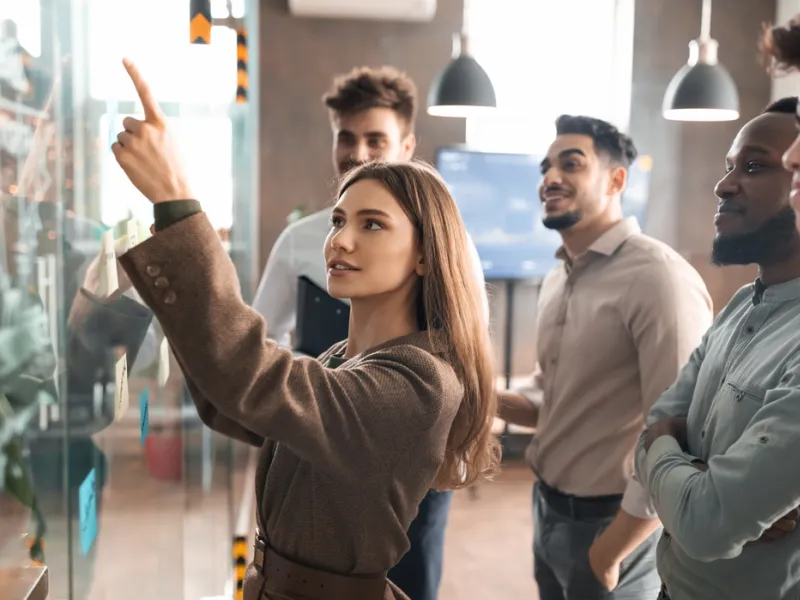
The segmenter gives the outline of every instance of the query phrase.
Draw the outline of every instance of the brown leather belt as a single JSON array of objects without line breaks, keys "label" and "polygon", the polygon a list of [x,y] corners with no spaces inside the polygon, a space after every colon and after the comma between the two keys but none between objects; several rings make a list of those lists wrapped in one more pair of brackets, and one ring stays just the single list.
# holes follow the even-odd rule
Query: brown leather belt
[{"label": "brown leather belt", "polygon": [[294,595],[309,600],[383,600],[387,585],[386,573],[364,577],[339,575],[322,571],[293,562],[279,555],[271,549],[257,527],[255,537],[254,566],[265,577],[265,590]]}]

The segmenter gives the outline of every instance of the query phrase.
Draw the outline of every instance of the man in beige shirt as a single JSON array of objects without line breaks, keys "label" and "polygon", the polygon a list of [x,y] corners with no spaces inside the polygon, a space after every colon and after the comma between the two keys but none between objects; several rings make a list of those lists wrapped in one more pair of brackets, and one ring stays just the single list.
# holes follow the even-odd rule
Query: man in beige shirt
[{"label": "man in beige shirt", "polygon": [[621,204],[628,168],[637,156],[632,140],[607,122],[587,117],[562,116],[556,121],[557,135],[541,165],[543,177],[540,189],[545,225],[561,233],[563,244],[557,255],[563,262],[546,276],[540,291],[537,333],[538,367],[532,388],[502,393],[500,416],[509,422],[537,428],[526,457],[537,476],[534,497],[534,570],[542,600],[600,599],[652,600],[661,588],[654,558],[660,523],[646,493],[632,477],[635,447],[651,405],[671,384],[712,321],[711,300],[701,277],[683,258],[665,244],[642,234],[635,217],[623,220]]}]

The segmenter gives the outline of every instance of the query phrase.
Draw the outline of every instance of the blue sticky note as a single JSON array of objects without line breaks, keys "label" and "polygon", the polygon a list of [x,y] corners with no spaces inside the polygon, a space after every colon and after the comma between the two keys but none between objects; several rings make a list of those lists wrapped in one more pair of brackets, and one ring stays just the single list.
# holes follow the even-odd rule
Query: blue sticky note
[{"label": "blue sticky note", "polygon": [[140,430],[141,432],[140,443],[144,444],[149,432],[149,391],[146,387],[140,396]]},{"label": "blue sticky note", "polygon": [[95,469],[92,469],[80,486],[79,491],[79,520],[81,548],[83,556],[87,555],[93,544],[97,536],[97,528],[96,479]]}]

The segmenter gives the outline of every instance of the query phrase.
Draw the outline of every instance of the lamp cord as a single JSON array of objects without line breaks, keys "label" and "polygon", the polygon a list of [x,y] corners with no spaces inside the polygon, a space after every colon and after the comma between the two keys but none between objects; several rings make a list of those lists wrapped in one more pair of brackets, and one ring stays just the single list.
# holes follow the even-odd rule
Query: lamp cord
[{"label": "lamp cord", "polygon": [[703,0],[702,3],[701,30],[700,39],[704,41],[711,39],[710,31],[711,27],[712,0]]}]

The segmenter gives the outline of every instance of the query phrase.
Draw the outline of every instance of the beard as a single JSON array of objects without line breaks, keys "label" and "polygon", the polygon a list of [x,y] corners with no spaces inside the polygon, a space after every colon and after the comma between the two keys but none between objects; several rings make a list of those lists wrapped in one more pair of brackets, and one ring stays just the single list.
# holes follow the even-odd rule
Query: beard
[{"label": "beard", "polygon": [[713,241],[711,257],[712,264],[719,266],[757,264],[761,265],[770,264],[784,260],[794,251],[795,242],[800,238],[796,227],[794,210],[790,207],[786,207],[761,225],[757,230],[743,234],[717,235]]},{"label": "beard", "polygon": [[559,215],[551,216],[545,216],[542,220],[543,225],[547,228],[553,230],[560,231],[569,229],[581,221],[583,217],[582,211],[574,210]]}]

